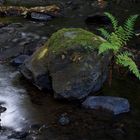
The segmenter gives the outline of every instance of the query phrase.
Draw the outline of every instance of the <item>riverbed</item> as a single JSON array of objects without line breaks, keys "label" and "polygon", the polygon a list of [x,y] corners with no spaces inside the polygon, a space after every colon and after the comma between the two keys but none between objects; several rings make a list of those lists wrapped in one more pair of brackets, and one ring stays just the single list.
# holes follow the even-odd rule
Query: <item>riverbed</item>
[{"label": "riverbed", "polygon": [[[2,41],[2,36],[7,36],[7,34],[3,32],[1,35],[1,45],[0,58],[0,105],[6,108],[6,111],[1,114],[1,123],[0,140],[6,140],[10,139],[14,140],[18,139],[29,140],[100,140],[136,140],[140,138],[139,130],[140,130],[140,81],[131,75],[121,76],[114,70],[112,87],[109,87],[107,81],[104,86],[96,95],[112,95],[126,98],[129,100],[131,107],[131,111],[128,113],[116,116],[104,110],[93,111],[84,109],[81,106],[79,102],[73,102],[59,101],[54,99],[51,93],[41,91],[31,83],[25,79],[23,77],[18,70],[18,68],[10,65],[9,61],[17,55],[21,53],[17,48],[19,44],[28,41],[21,37],[17,42],[11,41],[15,39],[8,36],[8,37],[7,41]],[[68,4],[62,11],[62,16],[56,18],[48,22],[40,22],[32,21],[18,17],[10,17],[0,18],[1,22],[8,24],[6,27],[0,27],[2,28],[1,32],[5,30],[9,34],[9,30],[13,35],[15,32],[15,38],[19,35],[27,34],[27,38],[35,38],[26,46],[32,46],[31,51],[35,50],[33,46],[39,47],[50,37],[52,33],[59,29],[66,27],[81,27],[97,33],[98,26],[94,23],[89,25],[85,24],[85,20],[89,15],[93,15],[96,13],[101,13],[106,10],[118,17],[121,22],[130,15],[135,14],[140,14],[140,3],[123,2],[118,6],[116,3],[110,2],[106,7],[102,8],[94,4],[90,1],[87,1],[85,5],[81,2],[80,3]],[[130,43],[130,47],[139,50],[140,40],[139,36],[133,39]],[[67,115],[68,122],[65,126],[61,124],[60,119],[63,115]],[[135,30],[137,33],[140,29],[140,19],[138,19]],[[16,54],[11,52],[17,49]],[[21,134],[17,134],[18,131]]]}]

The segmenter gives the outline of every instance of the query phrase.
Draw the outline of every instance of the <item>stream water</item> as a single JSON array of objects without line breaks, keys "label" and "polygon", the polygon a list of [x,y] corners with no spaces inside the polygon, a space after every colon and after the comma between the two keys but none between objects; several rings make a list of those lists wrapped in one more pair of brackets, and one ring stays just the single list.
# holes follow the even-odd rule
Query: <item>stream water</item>
[{"label": "stream water", "polygon": [[[109,88],[107,84],[104,87],[99,94],[106,95],[120,96],[129,99],[131,106],[131,112],[127,114],[120,115],[115,117],[107,112],[101,111],[94,111],[86,110],[82,108],[77,104],[73,103],[68,103],[54,100],[51,95],[40,91],[30,83],[26,81],[16,69],[8,65],[0,65],[0,104],[8,109],[5,112],[1,114],[1,124],[4,129],[1,133],[1,140],[7,140],[7,136],[11,135],[14,131],[23,131],[30,132],[28,137],[25,138],[25,140],[31,139],[44,140],[48,139],[51,140],[56,139],[60,140],[64,139],[68,140],[75,139],[89,140],[93,138],[111,140],[117,138],[124,139],[126,136],[128,140],[137,139],[139,138],[140,120],[140,105],[139,103],[140,97],[139,93],[140,89],[140,82],[135,79],[123,78],[114,77],[112,85],[112,88]],[[65,126],[61,126],[58,121],[60,116],[65,113],[67,114],[70,120],[70,124]],[[40,132],[38,129],[44,126],[46,127],[45,132],[44,130]],[[38,128],[34,130],[34,126]],[[31,129],[33,125],[33,130]]]},{"label": "stream water", "polygon": [[[140,81],[134,78],[124,77],[120,77],[115,72],[111,89],[106,82],[101,92],[100,90],[98,94],[106,95],[110,95],[124,97],[128,99],[130,103],[131,107],[131,112],[127,114],[120,115],[115,117],[108,113],[103,111],[94,111],[86,110],[80,107],[78,103],[70,103],[59,101],[54,100],[51,94],[40,91],[30,83],[24,79],[17,69],[10,66],[6,64],[0,64],[0,105],[4,106],[7,110],[0,115],[1,121],[1,125],[4,130],[0,132],[0,140],[7,140],[9,135],[14,131],[26,131],[30,134],[26,137],[22,139],[29,140],[94,140],[92,139],[99,140],[138,140],[140,137],[139,130],[140,132]],[[21,23],[25,26],[25,30],[29,32],[35,33],[41,36],[49,36],[55,31],[61,28],[66,27],[82,27],[89,30],[97,32],[97,31],[94,25],[87,26],[84,21],[88,15],[92,15],[93,13],[102,12],[103,9],[96,8],[91,9],[91,2],[84,5],[87,5],[82,7],[78,10],[72,10],[66,9],[65,13],[67,16],[57,18],[47,23],[40,23],[32,22],[19,18],[4,18],[0,19],[2,22]],[[111,12],[115,15],[119,17],[120,21],[132,14],[140,14],[140,3],[133,4],[127,3],[129,4],[123,3],[119,6],[113,3],[110,3],[106,10]],[[62,127],[59,123],[59,117],[63,114],[67,114],[70,120],[70,124]],[[131,46],[139,49],[140,42],[139,40],[137,44],[134,39]],[[28,131],[33,131],[31,126],[39,126],[36,130],[36,134]],[[139,19],[136,26],[136,30],[140,30],[140,19]],[[40,131],[40,127],[45,126],[45,131]],[[15,140],[14,138],[11,140]]]},{"label": "stream water", "polygon": [[[33,123],[37,123],[35,122],[41,123],[42,118],[44,110],[41,109],[44,109],[39,107],[41,106],[35,106],[37,105],[33,104],[28,93],[27,89],[23,86],[21,82],[19,82],[21,76],[19,72],[14,70],[12,67],[0,65],[0,101],[1,105],[6,107],[7,108],[6,112],[1,115],[2,120],[1,123],[2,126],[6,126],[12,128],[16,130],[20,130],[27,127],[27,125],[31,125]],[[36,91],[37,93],[37,90]],[[47,119],[47,116],[46,117]]]}]

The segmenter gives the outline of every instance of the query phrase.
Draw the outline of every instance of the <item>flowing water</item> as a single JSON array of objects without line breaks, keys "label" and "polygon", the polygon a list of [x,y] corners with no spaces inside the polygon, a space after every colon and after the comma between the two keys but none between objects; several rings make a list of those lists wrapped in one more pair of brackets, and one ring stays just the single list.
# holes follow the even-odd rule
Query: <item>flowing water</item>
[{"label": "flowing water", "polygon": [[0,65],[0,101],[1,105],[6,107],[7,108],[6,112],[1,115],[2,120],[1,123],[2,126],[7,126],[14,129],[19,130],[25,126],[30,122],[38,121],[37,120],[35,116],[36,116],[37,113],[39,116],[39,109],[32,104],[28,95],[25,87],[21,85],[20,84],[18,80],[16,86],[14,83],[20,77],[20,73],[19,72],[14,70],[14,69],[7,66]]}]

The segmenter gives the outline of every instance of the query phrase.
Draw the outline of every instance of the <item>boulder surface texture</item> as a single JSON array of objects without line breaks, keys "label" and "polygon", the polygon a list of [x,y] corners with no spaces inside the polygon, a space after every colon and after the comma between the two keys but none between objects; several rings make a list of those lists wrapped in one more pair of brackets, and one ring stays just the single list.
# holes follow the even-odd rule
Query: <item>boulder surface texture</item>
[{"label": "boulder surface texture", "polygon": [[21,68],[21,71],[25,77],[33,81],[35,85],[42,89],[53,89],[55,98],[75,99],[81,99],[85,97],[90,93],[93,93],[99,90],[102,86],[107,77],[108,72],[109,58],[110,58],[109,54],[105,54],[101,55],[98,54],[98,48],[101,43],[105,41],[104,39],[88,31],[78,28],[71,28],[65,29],[65,28],[60,30],[53,34],[45,45],[37,50],[30,58],[25,61]]},{"label": "boulder surface texture", "polygon": [[114,115],[119,115],[117,114],[125,113],[130,111],[130,105],[127,99],[122,98],[118,97],[106,96],[91,96],[89,97],[84,101],[82,105],[86,108],[93,109],[100,109],[100,108],[108,110],[112,112],[113,112]]}]

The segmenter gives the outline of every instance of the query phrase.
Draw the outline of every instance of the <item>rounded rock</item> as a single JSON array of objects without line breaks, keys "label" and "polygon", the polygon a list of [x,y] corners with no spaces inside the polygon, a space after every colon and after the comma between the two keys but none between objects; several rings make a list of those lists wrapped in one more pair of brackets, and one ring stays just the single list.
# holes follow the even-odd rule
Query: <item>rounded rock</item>
[{"label": "rounded rock", "polygon": [[64,114],[60,114],[62,115],[60,116],[58,121],[60,125],[64,126],[69,124],[70,123],[70,119],[65,112]]},{"label": "rounded rock", "polygon": [[[102,86],[107,77],[108,73],[108,67],[110,60],[110,55],[106,53],[102,55],[98,55],[98,49],[100,45],[105,41],[103,38],[83,29],[77,28],[66,28],[59,30],[51,36],[47,43],[36,51],[24,64],[21,71],[26,78],[29,72],[31,76],[30,78],[35,84],[35,85],[41,89],[48,88],[52,87],[54,93],[54,97],[58,99],[78,100],[83,98],[90,94],[91,92],[94,93],[99,90]],[[43,77],[43,83],[41,82]],[[37,77],[42,77],[40,78]]]}]

